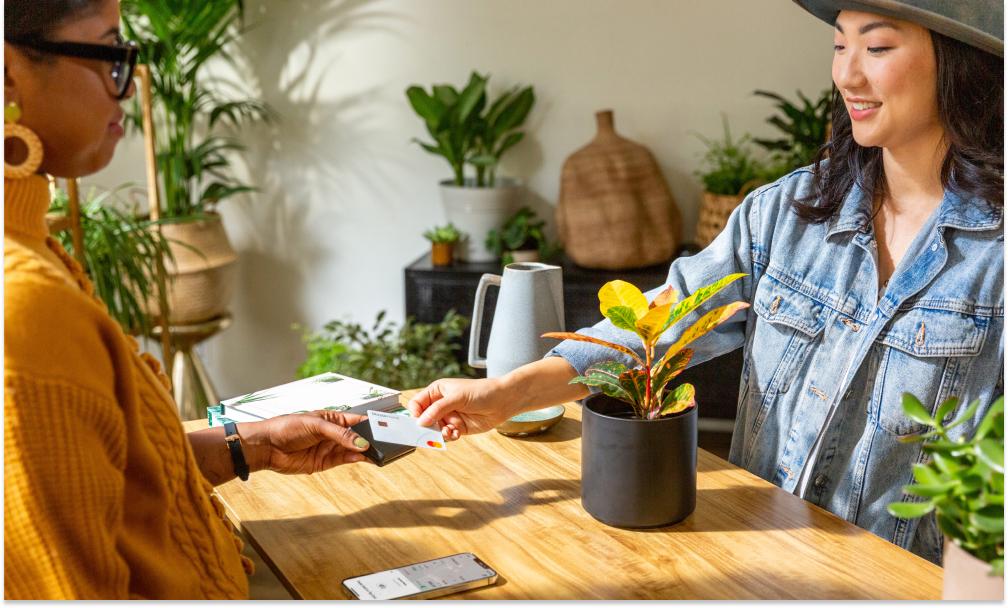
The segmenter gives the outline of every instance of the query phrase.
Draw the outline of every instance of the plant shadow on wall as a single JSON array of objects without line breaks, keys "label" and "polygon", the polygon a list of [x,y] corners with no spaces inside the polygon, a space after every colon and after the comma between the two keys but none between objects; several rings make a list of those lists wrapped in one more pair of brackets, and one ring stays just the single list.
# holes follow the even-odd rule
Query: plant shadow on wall
[{"label": "plant shadow on wall", "polygon": [[[293,368],[288,362],[298,360],[304,352],[296,334],[290,332],[290,321],[310,318],[311,289],[325,288],[324,271],[349,253],[339,241],[340,231],[357,220],[353,209],[344,204],[358,187],[377,194],[387,181],[374,173],[373,155],[365,146],[379,126],[365,116],[376,101],[376,89],[326,98],[324,84],[341,81],[336,71],[343,56],[329,53],[323,56],[320,48],[339,40],[351,29],[355,35],[371,30],[385,31],[389,15],[367,9],[365,0],[338,2],[259,0],[245,3],[248,30],[238,42],[239,78],[257,83],[261,97],[283,118],[275,125],[260,124],[246,130],[250,148],[242,155],[246,169],[260,188],[255,204],[229,207],[224,212],[237,228],[237,245],[243,252],[237,290],[235,328],[221,335],[218,357],[223,385],[239,390],[289,380]],[[324,207],[311,207],[324,192]],[[225,363],[237,357],[244,363],[239,366]],[[339,293],[326,293],[337,301]]]}]

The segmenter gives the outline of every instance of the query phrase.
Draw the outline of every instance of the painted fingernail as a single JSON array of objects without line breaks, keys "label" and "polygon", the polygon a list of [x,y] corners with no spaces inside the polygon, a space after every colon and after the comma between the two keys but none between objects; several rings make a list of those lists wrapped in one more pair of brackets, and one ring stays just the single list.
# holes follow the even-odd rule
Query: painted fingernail
[{"label": "painted fingernail", "polygon": [[368,441],[364,438],[359,436],[353,440],[354,445],[359,448],[363,449],[367,449],[370,445]]}]

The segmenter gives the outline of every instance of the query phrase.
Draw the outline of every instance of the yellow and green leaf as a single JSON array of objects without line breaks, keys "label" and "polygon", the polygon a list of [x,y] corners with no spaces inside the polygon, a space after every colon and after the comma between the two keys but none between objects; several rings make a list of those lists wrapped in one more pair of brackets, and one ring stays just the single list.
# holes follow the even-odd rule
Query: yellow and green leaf
[{"label": "yellow and green leaf", "polygon": [[636,325],[637,319],[634,310],[627,306],[620,305],[608,309],[605,313],[605,317],[609,319],[616,327],[637,333]]},{"label": "yellow and green leaf", "polygon": [[642,292],[635,286],[625,281],[615,280],[607,283],[600,288],[598,295],[600,303],[600,310],[603,316],[609,317],[608,311],[612,308],[622,306],[629,308],[634,313],[634,320],[641,318],[648,311],[648,302]]},{"label": "yellow and green leaf", "polygon": [[657,341],[661,334],[661,329],[665,324],[671,312],[672,304],[667,303],[651,309],[641,318],[636,321],[635,331],[642,339],[647,347],[652,346]]},{"label": "yellow and green leaf", "polygon": [[589,336],[571,332],[549,332],[544,334],[540,337],[562,340],[570,340],[591,343],[609,348],[628,355],[634,359],[637,363],[643,367],[645,363],[638,354],[628,347]]},{"label": "yellow and green leaf", "polygon": [[669,348],[655,367],[659,368],[669,359],[677,354],[687,345],[696,339],[703,336],[734,315],[737,311],[747,308],[749,304],[742,302],[734,302],[717,308],[705,314],[680,336]]},{"label": "yellow and green leaf", "polygon": [[571,380],[570,384],[578,383],[599,388],[605,394],[614,398],[626,401],[631,401],[631,396],[622,386],[620,382],[620,375],[628,369],[622,363],[614,361],[609,361],[595,364],[588,368],[583,376],[578,376]]},{"label": "yellow and green leaf", "polygon": [[669,359],[660,367],[655,366],[652,370],[652,392],[656,394],[661,394],[666,384],[685,369],[692,357],[694,352],[692,349],[684,348]]},{"label": "yellow and green leaf", "polygon": [[684,411],[696,405],[695,396],[695,387],[687,382],[678,386],[666,394],[663,400],[659,416],[670,415]]},{"label": "yellow and green leaf", "polygon": [[633,400],[631,403],[640,408],[644,408],[646,399],[648,378],[644,370],[635,368],[624,371],[619,377],[620,384]]},{"label": "yellow and green leaf", "polygon": [[736,273],[727,276],[709,285],[700,288],[686,298],[676,304],[665,326],[662,330],[663,331],[693,311],[731,283],[747,275],[744,273]]}]

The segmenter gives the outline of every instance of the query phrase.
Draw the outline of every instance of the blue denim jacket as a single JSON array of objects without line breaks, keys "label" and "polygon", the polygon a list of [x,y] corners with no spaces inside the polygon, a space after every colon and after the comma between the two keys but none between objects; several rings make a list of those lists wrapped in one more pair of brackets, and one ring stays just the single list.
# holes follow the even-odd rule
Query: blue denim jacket
[{"label": "blue denim jacket", "polygon": [[[665,281],[685,295],[728,274],[747,273],[696,312],[665,333],[658,346],[659,354],[705,311],[738,299],[752,305],[694,344],[692,366],[740,347],[745,349],[738,408],[730,452],[730,461],[896,544],[937,563],[942,555],[942,538],[933,516],[918,520],[900,520],[886,513],[889,502],[914,499],[901,490],[912,478],[912,464],[925,458],[918,443],[901,444],[897,438],[920,431],[922,427],[902,414],[901,393],[910,391],[933,410],[951,394],[962,399],[952,418],[975,398],[983,404],[971,421],[955,430],[970,435],[992,401],[1003,392],[1004,256],[1002,213],[979,200],[964,200],[950,191],[911,245],[884,290],[878,291],[877,254],[869,198],[855,185],[835,218],[821,225],[804,222],[793,212],[793,199],[811,193],[812,171],[805,167],[751,193],[731,215],[725,230],[700,254],[675,260]],[[563,357],[582,374],[591,363],[609,359],[631,360],[614,351],[586,343],[566,341],[546,355]],[[638,337],[605,321],[580,331],[641,350]],[[697,401],[703,414],[703,388],[698,387]],[[649,301],[665,286],[647,292]]]}]

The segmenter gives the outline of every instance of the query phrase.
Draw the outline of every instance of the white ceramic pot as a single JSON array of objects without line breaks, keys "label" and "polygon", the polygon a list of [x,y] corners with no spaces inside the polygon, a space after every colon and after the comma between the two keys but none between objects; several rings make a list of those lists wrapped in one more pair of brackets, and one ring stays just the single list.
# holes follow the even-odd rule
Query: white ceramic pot
[{"label": "white ceramic pot", "polygon": [[1004,577],[990,575],[990,565],[968,553],[957,545],[953,540],[946,537],[944,545],[943,568],[943,600],[973,600],[1002,601],[1004,596]]},{"label": "white ceramic pot", "polygon": [[447,220],[455,225],[467,237],[458,243],[455,252],[457,259],[474,262],[493,262],[498,257],[484,245],[489,230],[500,229],[517,208],[521,186],[517,181],[505,178],[498,178],[493,188],[476,188],[471,180],[466,180],[466,186],[457,186],[450,180],[441,181],[440,189]]}]

